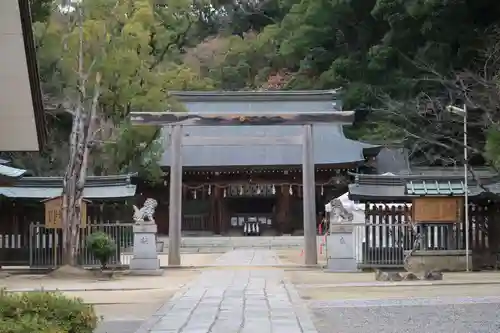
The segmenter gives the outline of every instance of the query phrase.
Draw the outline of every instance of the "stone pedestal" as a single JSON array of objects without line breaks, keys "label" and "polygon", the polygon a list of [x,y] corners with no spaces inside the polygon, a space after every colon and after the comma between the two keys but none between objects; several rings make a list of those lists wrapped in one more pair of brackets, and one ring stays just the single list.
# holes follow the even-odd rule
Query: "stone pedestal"
[{"label": "stone pedestal", "polygon": [[348,224],[344,225],[339,225],[331,226],[330,232],[327,238],[327,269],[331,272],[355,272],[359,271],[356,261],[355,254],[355,247],[353,233],[353,226]]},{"label": "stone pedestal", "polygon": [[133,228],[134,236],[133,258],[131,259],[130,266],[130,274],[137,275],[160,275],[164,272],[160,268],[160,263],[157,252],[156,238],[157,228],[157,224],[150,222],[136,223]]}]

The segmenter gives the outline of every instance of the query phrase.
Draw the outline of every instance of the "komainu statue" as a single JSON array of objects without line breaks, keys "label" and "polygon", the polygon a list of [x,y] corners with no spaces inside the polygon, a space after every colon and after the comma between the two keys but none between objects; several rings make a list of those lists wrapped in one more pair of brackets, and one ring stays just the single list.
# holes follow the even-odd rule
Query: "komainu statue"
[{"label": "komainu statue", "polygon": [[156,200],[151,198],[147,198],[144,203],[143,207],[139,209],[138,207],[134,205],[133,208],[134,210],[133,219],[135,223],[142,223],[146,221],[153,223],[154,221],[154,216],[155,210],[158,204]]},{"label": "komainu statue", "polygon": [[347,210],[343,205],[340,199],[337,198],[332,200],[329,202],[330,208],[331,221],[334,223],[339,223],[352,222],[353,218],[353,213]]}]

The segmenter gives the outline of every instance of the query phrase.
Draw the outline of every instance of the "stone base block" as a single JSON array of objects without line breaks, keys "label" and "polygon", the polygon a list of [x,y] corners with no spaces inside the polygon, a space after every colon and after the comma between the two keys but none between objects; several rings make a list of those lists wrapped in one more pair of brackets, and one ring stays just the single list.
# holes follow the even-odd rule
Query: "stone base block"
[{"label": "stone base block", "polygon": [[332,272],[359,272],[355,259],[351,258],[328,258],[327,261],[327,271]]},{"label": "stone base block", "polygon": [[151,222],[145,222],[141,223],[138,223],[134,224],[133,228],[133,232],[136,233],[145,233],[156,234],[157,232],[157,226],[155,223]]},{"label": "stone base block", "polygon": [[[427,251],[415,251],[408,259],[408,261],[405,265],[405,269],[411,272],[434,271],[446,271],[450,272],[459,271],[466,271],[466,255],[465,250],[429,250]],[[469,268],[473,270],[472,261],[472,253],[469,253]]]},{"label": "stone base block", "polygon": [[352,225],[348,225],[346,226],[336,226],[343,228],[338,228],[334,232],[330,232],[326,239],[327,265],[327,269],[332,272],[357,272],[358,270],[357,263],[355,258],[353,234],[352,233]]},{"label": "stone base block", "polygon": [[137,258],[135,257],[131,259],[131,261],[129,267],[131,271],[148,270],[156,270],[160,269],[160,260],[156,258],[152,259],[153,258]]}]

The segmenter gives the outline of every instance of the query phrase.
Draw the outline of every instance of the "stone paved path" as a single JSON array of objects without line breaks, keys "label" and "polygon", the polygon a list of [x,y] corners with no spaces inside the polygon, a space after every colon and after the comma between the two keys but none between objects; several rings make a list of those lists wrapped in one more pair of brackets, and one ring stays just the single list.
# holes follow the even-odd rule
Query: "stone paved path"
[{"label": "stone paved path", "polygon": [[137,331],[137,333],[231,333],[317,333],[306,308],[302,303],[295,288],[284,281],[284,273],[282,269],[254,268],[250,266],[275,265],[279,264],[279,259],[273,251],[267,250],[234,250],[223,255],[217,260],[217,264],[223,266],[242,266],[249,265],[248,269],[214,269],[203,272],[201,276],[187,288],[180,291]]},{"label": "stone paved path", "polygon": [[270,250],[257,249],[255,250],[235,250],[228,252],[216,259],[215,264],[217,266],[266,266],[277,265],[281,264],[280,260],[278,256],[275,252]]}]

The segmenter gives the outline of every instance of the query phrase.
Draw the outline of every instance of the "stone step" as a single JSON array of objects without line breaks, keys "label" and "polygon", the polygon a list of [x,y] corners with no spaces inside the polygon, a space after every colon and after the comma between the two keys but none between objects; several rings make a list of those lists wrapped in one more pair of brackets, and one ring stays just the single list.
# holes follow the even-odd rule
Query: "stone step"
[{"label": "stone step", "polygon": [[[278,248],[303,247],[303,236],[259,236],[237,237],[225,237],[215,236],[213,237],[183,237],[181,241],[181,247],[184,248],[196,247],[194,248],[216,247],[239,248],[272,248],[270,249]],[[159,236],[159,240],[163,241],[166,247],[168,247],[168,237],[163,236]],[[318,243],[322,241],[322,236],[318,236]]]},{"label": "stone step", "polygon": [[[303,248],[303,236],[259,236],[237,237],[229,237],[213,236],[211,237],[183,237],[181,243],[181,253],[222,253],[233,250],[242,249],[267,249],[272,250],[299,249]],[[163,253],[168,253],[168,247],[169,241],[167,236],[159,236],[159,240],[163,241],[164,243]],[[323,240],[323,236],[318,236],[317,243],[319,248],[319,246]]]}]

